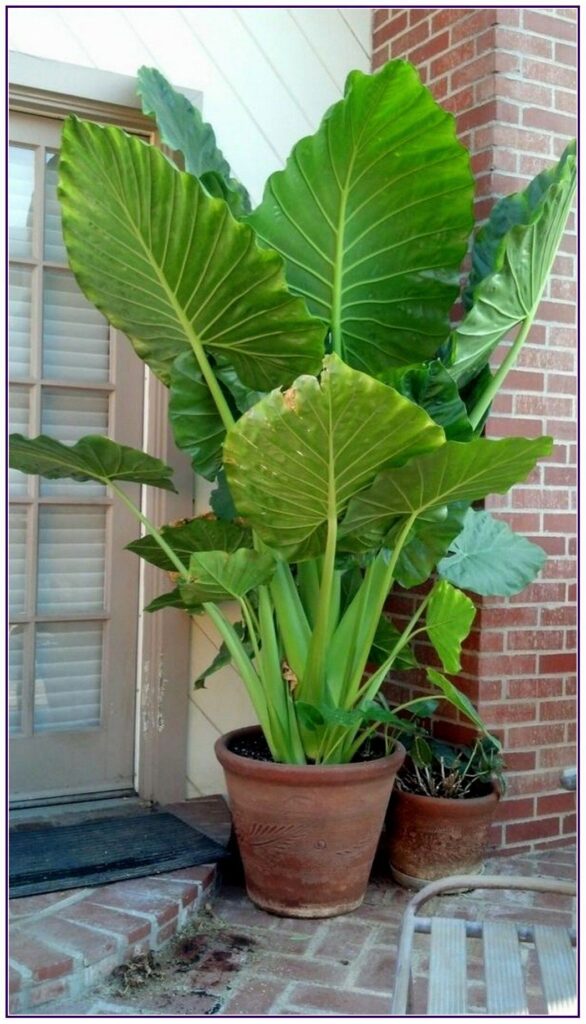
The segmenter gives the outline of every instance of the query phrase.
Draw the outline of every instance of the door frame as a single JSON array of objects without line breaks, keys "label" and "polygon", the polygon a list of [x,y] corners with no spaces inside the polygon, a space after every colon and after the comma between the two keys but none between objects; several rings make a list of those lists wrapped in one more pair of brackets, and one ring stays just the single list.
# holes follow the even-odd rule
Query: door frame
[{"label": "door frame", "polygon": [[[141,561],[136,682],[135,743],[134,785],[139,798],[161,804],[185,799],[186,777],[188,690],[190,684],[191,624],[189,617],[168,609],[149,616],[141,610],[161,589],[160,571]],[[132,77],[12,52],[9,56],[9,110],[62,120],[69,114],[118,125],[147,137],[152,143],[158,141],[152,120],[142,113],[136,93],[136,81]],[[146,367],[144,373],[144,404],[143,445],[150,454],[174,466],[178,494],[142,488],[142,508],[156,524],[193,516],[193,475],[189,462],[174,446],[167,418],[167,390]],[[197,107],[201,107],[202,93],[181,89]]]}]

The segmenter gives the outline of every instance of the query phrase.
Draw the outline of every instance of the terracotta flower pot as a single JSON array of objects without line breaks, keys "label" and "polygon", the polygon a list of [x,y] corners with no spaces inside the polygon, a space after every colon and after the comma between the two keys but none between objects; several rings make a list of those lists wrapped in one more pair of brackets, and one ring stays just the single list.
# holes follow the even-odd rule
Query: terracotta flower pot
[{"label": "terracotta flower pot", "polygon": [[420,888],[429,881],[454,874],[466,874],[479,873],[482,869],[484,856],[487,848],[490,826],[496,812],[499,799],[499,790],[494,786],[492,791],[481,797],[469,799],[447,799],[414,794],[395,789],[391,799],[387,823],[387,848],[392,876],[401,884],[413,888]]},{"label": "terracotta flower pot", "polygon": [[395,776],[405,757],[405,750],[400,744],[391,755],[376,760],[345,765],[299,766],[259,761],[232,752],[230,747],[236,738],[261,732],[255,727],[229,732],[216,742],[215,751],[225,773],[234,827],[242,859],[248,895],[256,905],[275,914],[294,917],[328,917],[349,912],[358,907],[363,899]]}]

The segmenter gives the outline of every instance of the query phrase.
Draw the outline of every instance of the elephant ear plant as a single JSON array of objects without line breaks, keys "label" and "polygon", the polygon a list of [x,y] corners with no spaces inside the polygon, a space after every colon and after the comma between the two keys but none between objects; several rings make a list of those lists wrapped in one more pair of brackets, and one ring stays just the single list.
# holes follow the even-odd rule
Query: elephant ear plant
[{"label": "elephant ear plant", "polygon": [[[71,267],[81,288],[170,390],[170,417],[177,446],[190,454],[196,472],[217,483],[210,516],[158,528],[133,507],[146,533],[129,547],[174,577],[174,586],[151,605],[209,614],[224,644],[209,672],[231,659],[247,688],[274,761],[297,764],[350,762],[381,722],[391,736],[406,726],[400,712],[425,713],[430,701],[421,697],[391,710],[376,698],[390,668],[415,665],[411,641],[426,632],[444,669],[428,668],[430,686],[484,730],[474,708],[447,677],[460,669],[460,651],[475,616],[474,604],[459,587],[485,594],[514,594],[535,577],[545,559],[542,551],[470,504],[521,482],[551,449],[550,438],[487,440],[480,435],[491,402],[529,332],[565,225],[575,186],[575,147],[570,145],[557,165],[539,175],[524,192],[501,201],[473,241],[471,272],[463,292],[465,315],[455,328],[449,322],[471,233],[473,184],[467,152],[456,139],[453,118],[438,106],[409,63],[394,60],[374,75],[352,72],[343,99],[328,110],[316,134],[297,143],[285,168],[270,177],[261,203],[255,210],[198,112],[152,68],[139,71],[139,91],[174,159],[121,130],[67,118],[58,171],[63,230]],[[102,481],[127,505],[125,480],[172,489],[171,470],[157,460],[101,437],[87,437],[70,447],[44,436],[34,439],[12,436],[11,465],[28,473]],[[437,568],[438,578],[401,631],[382,614],[393,583],[409,589],[427,580]],[[517,335],[496,372],[489,370],[490,355],[512,329]],[[237,601],[242,620],[232,626],[221,607],[224,601]]]}]

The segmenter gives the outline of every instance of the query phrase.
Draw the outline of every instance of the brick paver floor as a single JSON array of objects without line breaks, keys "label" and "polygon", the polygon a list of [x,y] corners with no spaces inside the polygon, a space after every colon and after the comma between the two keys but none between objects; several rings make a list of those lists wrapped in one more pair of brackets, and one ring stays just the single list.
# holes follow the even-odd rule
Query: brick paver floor
[{"label": "brick paver floor", "polygon": [[[169,944],[153,965],[145,969],[139,962],[122,969],[79,1002],[55,1004],[45,1012],[56,1014],[123,1016],[255,1015],[375,1016],[389,1014],[399,928],[408,894],[382,875],[372,880],[363,906],[352,914],[333,919],[312,921],[278,918],[260,911],[248,901],[240,884],[226,884],[208,901],[203,914]],[[573,911],[570,900],[511,891],[503,893],[470,893],[441,897],[442,910],[475,919],[487,915],[554,924],[571,922]],[[575,850],[566,848],[519,856],[494,858],[485,868],[492,873],[539,875],[566,879],[575,877]],[[478,1011],[482,1010],[483,984],[479,960],[470,962],[471,996]],[[427,954],[423,935],[415,973],[425,977]],[[541,1012],[535,1001],[530,1007],[531,1014]],[[528,962],[529,978],[536,966]],[[415,1003],[414,1012],[422,1012],[422,1006]]]}]

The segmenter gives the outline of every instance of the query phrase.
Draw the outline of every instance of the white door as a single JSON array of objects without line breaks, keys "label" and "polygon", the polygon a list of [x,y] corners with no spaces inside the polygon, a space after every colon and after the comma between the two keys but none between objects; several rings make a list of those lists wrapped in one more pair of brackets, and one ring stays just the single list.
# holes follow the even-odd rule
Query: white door
[{"label": "white door", "polygon": [[[11,794],[17,800],[130,790],[133,784],[139,561],[122,546],[140,533],[133,517],[98,484],[47,480],[10,472],[10,670],[9,693]],[[12,118],[9,171],[10,428],[32,437],[44,432],[70,444],[87,433],[110,435],[122,443],[141,448],[143,428],[143,368],[127,341],[113,332],[100,314],[84,299],[68,267],[61,237],[55,162],[62,122],[51,118],[17,114]],[[138,487],[131,496],[139,500]]]}]

